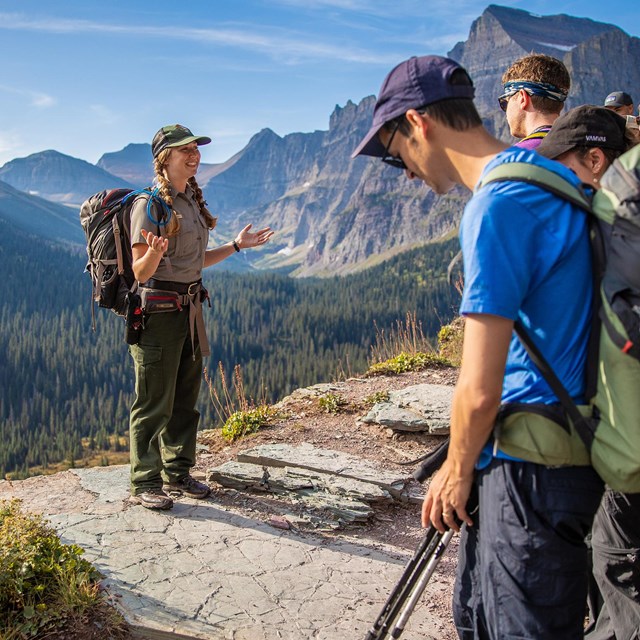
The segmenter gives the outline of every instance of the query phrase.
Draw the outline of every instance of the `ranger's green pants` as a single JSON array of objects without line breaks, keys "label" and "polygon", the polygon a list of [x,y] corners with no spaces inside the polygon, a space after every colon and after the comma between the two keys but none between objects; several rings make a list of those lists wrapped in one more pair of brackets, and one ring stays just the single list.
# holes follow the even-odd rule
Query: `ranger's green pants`
[{"label": "ranger's green pants", "polygon": [[202,373],[202,359],[196,336],[195,361],[189,330],[189,312],[187,307],[181,311],[154,314],[148,317],[138,345],[130,345],[129,351],[133,359],[135,368],[135,396],[130,415],[131,494],[136,495],[153,488],[161,488],[163,483],[177,480],[186,475],[195,464],[196,436],[200,414],[195,408],[200,388]]}]

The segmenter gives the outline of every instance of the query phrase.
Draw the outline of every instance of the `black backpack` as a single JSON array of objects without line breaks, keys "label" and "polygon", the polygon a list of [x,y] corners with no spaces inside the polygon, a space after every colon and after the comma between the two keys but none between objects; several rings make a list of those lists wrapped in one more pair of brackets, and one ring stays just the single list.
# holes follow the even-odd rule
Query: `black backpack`
[{"label": "black backpack", "polygon": [[[88,260],[86,267],[92,281],[92,300],[100,307],[110,309],[120,316],[127,315],[127,295],[137,287],[132,268],[132,257],[130,235],[130,214],[133,203],[139,196],[148,200],[147,214],[157,223],[159,236],[161,227],[166,225],[169,218],[169,208],[162,198],[157,195],[158,189],[147,188],[138,190],[122,189],[105,190],[91,196],[81,205],[80,220],[86,236]],[[92,304],[92,325],[95,330],[94,304]],[[158,217],[151,212],[152,204],[156,210],[161,212]]]}]

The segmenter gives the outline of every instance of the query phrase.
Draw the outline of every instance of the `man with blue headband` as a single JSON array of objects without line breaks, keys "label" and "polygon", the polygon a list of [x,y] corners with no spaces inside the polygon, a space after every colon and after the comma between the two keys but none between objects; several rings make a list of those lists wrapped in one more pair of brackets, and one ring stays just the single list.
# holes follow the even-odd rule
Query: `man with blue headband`
[{"label": "man with blue headband", "polygon": [[560,60],[544,54],[530,54],[514,62],[503,74],[503,92],[498,99],[501,109],[505,112],[511,133],[514,137],[522,139],[515,145],[527,149],[535,149],[550,129],[562,110],[570,88],[570,76],[565,66]]}]

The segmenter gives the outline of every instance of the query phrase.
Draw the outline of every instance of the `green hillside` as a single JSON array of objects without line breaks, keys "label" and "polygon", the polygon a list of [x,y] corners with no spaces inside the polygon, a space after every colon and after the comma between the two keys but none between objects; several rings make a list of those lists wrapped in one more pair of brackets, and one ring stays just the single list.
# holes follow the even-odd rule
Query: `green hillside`
[{"label": "green hillside", "polygon": [[[108,311],[97,309],[97,332],[91,331],[89,278],[83,272],[84,256],[34,239],[10,227],[5,229],[0,249],[1,297],[0,374],[0,475],[62,460],[75,460],[80,454],[81,438],[89,438],[97,448],[114,447],[112,434],[126,435],[134,374],[124,343],[124,321]],[[220,360],[228,373],[241,364],[247,396],[258,398],[264,386],[268,399],[274,401],[298,387],[335,379],[339,370],[356,374],[364,371],[377,328],[388,328],[415,311],[426,335],[434,337],[441,324],[450,320],[458,303],[457,295],[444,279],[446,267],[457,248],[456,240],[403,253],[390,261],[353,276],[318,280],[291,279],[285,275],[267,274],[242,275],[214,269],[207,271],[206,283],[211,295],[212,309],[204,308],[212,354],[206,366],[214,373]],[[203,427],[214,427],[214,410],[203,384],[200,405]]]}]

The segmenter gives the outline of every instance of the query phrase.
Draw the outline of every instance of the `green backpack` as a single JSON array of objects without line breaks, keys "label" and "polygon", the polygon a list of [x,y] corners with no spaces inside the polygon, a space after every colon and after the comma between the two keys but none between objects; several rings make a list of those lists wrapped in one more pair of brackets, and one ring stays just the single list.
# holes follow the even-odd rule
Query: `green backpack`
[{"label": "green backpack", "polygon": [[557,174],[538,166],[526,163],[505,163],[490,171],[477,188],[496,181],[522,181],[537,185],[571,202],[589,213],[595,289],[593,305],[594,318],[587,362],[586,405],[576,405],[520,322],[515,322],[515,331],[532,360],[560,401],[561,410],[545,405],[503,405],[494,433],[495,445],[509,455],[548,466],[592,465],[606,483],[614,490],[630,493],[640,492],[640,144],[624,154],[611,165],[601,180],[602,187],[591,201],[583,192]]}]

